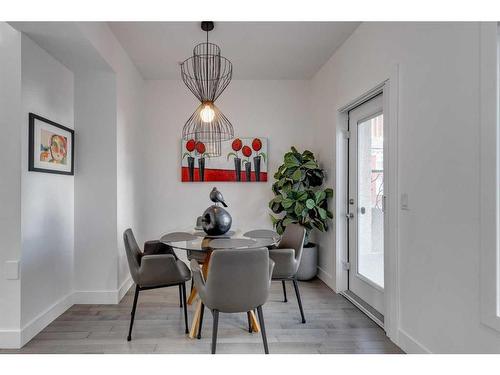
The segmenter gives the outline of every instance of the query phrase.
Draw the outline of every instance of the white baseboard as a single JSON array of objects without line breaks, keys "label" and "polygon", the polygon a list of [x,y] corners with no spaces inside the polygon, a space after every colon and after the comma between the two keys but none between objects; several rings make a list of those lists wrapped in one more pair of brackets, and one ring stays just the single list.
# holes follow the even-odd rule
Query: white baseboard
[{"label": "white baseboard", "polygon": [[127,278],[118,289],[114,290],[83,291],[74,291],[73,304],[118,304],[126,293],[130,288],[133,283],[132,278]]},{"label": "white baseboard", "polygon": [[22,347],[54,320],[68,309],[75,304],[118,304],[133,284],[132,280],[129,276],[118,289],[106,291],[76,291],[67,295],[56,302],[46,310],[32,320],[19,330],[0,330],[0,349],[18,349]]},{"label": "white baseboard", "polygon": [[118,304],[124,296],[129,290],[134,283],[131,277],[129,277],[123,282],[119,289],[118,294]]},{"label": "white baseboard", "polygon": [[318,266],[318,275],[317,273],[318,278],[324,282],[328,287],[335,291],[335,281],[332,275],[326,271],[322,268]]},{"label": "white baseboard", "polygon": [[1,330],[0,333],[0,348],[3,349],[17,349],[21,347],[21,337],[20,330]]},{"label": "white baseboard", "polygon": [[56,302],[50,307],[46,310],[33,319],[22,328],[20,334],[21,338],[20,342],[22,347],[54,320],[68,309],[73,305],[73,295],[74,294],[70,293]]},{"label": "white baseboard", "polygon": [[426,347],[411,336],[403,330],[399,328],[398,332],[398,336],[396,344],[406,353],[411,354],[432,354],[432,352]]}]

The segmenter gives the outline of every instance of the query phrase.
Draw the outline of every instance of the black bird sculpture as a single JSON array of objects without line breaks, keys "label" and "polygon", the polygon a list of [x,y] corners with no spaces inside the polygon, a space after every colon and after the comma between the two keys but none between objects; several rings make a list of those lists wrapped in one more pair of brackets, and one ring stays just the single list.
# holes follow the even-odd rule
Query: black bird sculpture
[{"label": "black bird sculpture", "polygon": [[216,203],[221,203],[224,207],[228,207],[224,200],[224,199],[220,191],[219,192],[215,186],[210,193],[210,195],[209,196],[212,201]]}]

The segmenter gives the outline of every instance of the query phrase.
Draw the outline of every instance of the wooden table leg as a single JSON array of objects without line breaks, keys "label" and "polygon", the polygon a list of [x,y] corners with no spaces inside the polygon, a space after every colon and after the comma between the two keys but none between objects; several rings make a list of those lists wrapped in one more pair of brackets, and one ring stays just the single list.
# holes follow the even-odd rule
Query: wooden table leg
[{"label": "wooden table leg", "polygon": [[206,280],[207,280],[209,264],[210,262],[212,251],[207,251],[206,254],[204,262],[202,266],[202,273],[205,281]]},{"label": "wooden table leg", "polygon": [[[205,281],[207,279],[208,271],[208,267],[211,255],[211,251],[207,251],[204,262],[200,265],[202,269],[202,273],[204,277]],[[197,295],[197,292],[196,287],[193,287],[190,293],[188,300],[188,305],[191,305],[195,299]]]},{"label": "wooden table leg", "polygon": [[[201,310],[201,305],[202,303],[200,299],[198,301],[192,323],[191,328],[189,335],[189,338],[194,339],[197,335],[199,327]],[[202,266],[202,273],[205,280],[207,280],[209,264],[211,256],[212,251],[207,251],[206,256],[204,262]],[[188,305],[192,303],[197,294],[196,288],[193,288],[188,301]]]},{"label": "wooden table leg", "polygon": [[254,332],[260,332],[260,326],[256,317],[254,311],[250,311],[250,320],[253,333]]},{"label": "wooden table leg", "polygon": [[190,305],[191,305],[196,297],[197,295],[197,291],[195,287],[193,287],[191,291],[187,302],[189,306]]},{"label": "wooden table leg", "polygon": [[194,339],[197,335],[201,310],[201,301],[198,301],[194,315],[193,315],[191,328],[189,334],[189,338]]}]

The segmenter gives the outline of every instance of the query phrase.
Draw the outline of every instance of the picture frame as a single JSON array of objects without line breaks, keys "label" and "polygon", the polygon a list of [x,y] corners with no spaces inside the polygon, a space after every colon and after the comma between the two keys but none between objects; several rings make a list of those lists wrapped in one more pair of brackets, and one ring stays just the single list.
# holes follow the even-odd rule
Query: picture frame
[{"label": "picture frame", "polygon": [[74,175],[74,130],[31,112],[29,114],[29,136],[28,171],[57,174],[70,175]]},{"label": "picture frame", "polygon": [[226,142],[221,142],[221,156],[209,156],[207,147],[203,142],[192,139],[181,141],[181,182],[236,182],[240,183],[251,182],[268,182],[268,139],[265,137],[236,137],[231,140]]}]

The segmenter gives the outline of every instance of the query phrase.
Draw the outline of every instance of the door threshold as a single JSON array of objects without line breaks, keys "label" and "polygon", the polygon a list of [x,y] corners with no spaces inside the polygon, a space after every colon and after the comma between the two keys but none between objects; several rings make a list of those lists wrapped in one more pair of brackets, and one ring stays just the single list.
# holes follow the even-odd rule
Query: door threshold
[{"label": "door threshold", "polygon": [[338,293],[345,298],[383,329],[384,329],[384,316],[379,312],[362,300],[355,294],[348,290]]}]

